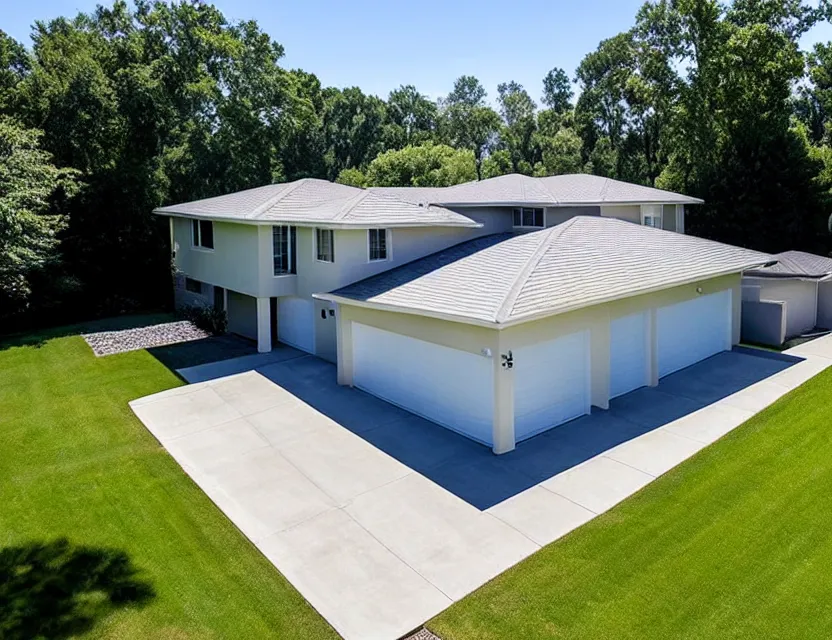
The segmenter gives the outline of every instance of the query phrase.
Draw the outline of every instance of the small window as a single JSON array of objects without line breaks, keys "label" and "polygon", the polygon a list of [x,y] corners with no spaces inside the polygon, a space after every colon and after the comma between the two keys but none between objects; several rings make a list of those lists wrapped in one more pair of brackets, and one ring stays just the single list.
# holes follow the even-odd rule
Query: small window
[{"label": "small window", "polygon": [[331,229],[322,229],[316,228],[316,258],[318,261],[334,263],[335,259],[334,252],[334,231]]},{"label": "small window", "polygon": [[273,226],[273,257],[274,275],[296,274],[296,248],[297,244],[296,233],[296,227],[283,225],[279,226]]},{"label": "small window", "polygon": [[662,205],[642,205],[641,209],[642,223],[643,225],[657,228],[662,228]]},{"label": "small window", "polygon": [[515,208],[513,211],[513,226],[524,228],[540,228],[544,227],[544,212],[542,208]]},{"label": "small window", "polygon": [[210,249],[214,249],[213,226],[212,221],[202,220],[192,220],[192,244],[194,247],[198,247]]},{"label": "small window", "polygon": [[189,292],[198,294],[202,294],[202,284],[200,281],[190,278],[186,277],[185,282],[185,289]]},{"label": "small window", "polygon": [[387,240],[388,234],[386,229],[368,229],[369,261],[384,261],[388,259],[388,242]]}]

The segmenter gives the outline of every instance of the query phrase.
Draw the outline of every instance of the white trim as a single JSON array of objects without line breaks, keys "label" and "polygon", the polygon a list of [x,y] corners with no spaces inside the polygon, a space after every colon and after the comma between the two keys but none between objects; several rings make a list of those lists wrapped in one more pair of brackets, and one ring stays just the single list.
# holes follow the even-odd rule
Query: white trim
[{"label": "white trim", "polygon": [[[253,219],[249,218],[206,214],[192,214],[167,211],[154,211],[152,213],[160,216],[177,217],[190,220],[209,220],[213,222],[220,222],[261,226],[287,225],[305,228],[320,228],[338,230],[356,230],[372,228],[379,228],[378,222],[372,225],[365,222],[348,223],[323,220],[303,220],[283,218],[267,219]],[[454,224],[449,222],[413,220],[404,222],[391,220],[383,223],[385,228],[466,228],[477,229],[485,227],[482,223],[475,222]]]},{"label": "white trim", "polygon": [[[213,247],[208,247],[201,244],[202,240],[201,233],[201,222],[208,222],[211,226],[212,236],[212,240],[215,240],[214,235],[213,220],[198,218],[193,218],[190,225],[191,229],[190,231],[191,239],[191,249],[204,252],[212,253],[216,249]],[[194,232],[194,222],[196,222],[196,235]]]},{"label": "white trim", "polygon": [[[319,263],[330,264],[335,264],[335,234],[333,229],[329,229],[322,227],[315,227],[313,243],[314,255],[315,261]],[[331,260],[323,260],[318,258],[319,253],[318,250],[318,231],[328,231],[331,235]]]},{"label": "white trim", "polygon": [[[281,278],[287,276],[296,275],[297,268],[295,272],[291,271],[293,258],[295,259],[295,267],[297,264],[297,256],[293,255],[294,254],[292,246],[293,225],[285,224],[276,224],[271,225],[272,229],[271,239],[272,241],[272,274],[274,278]],[[287,243],[288,265],[288,271],[280,273],[275,273],[274,270],[275,248],[274,241],[274,229],[277,227],[285,227],[288,231]],[[297,241],[297,232],[294,228],[295,245]]]},{"label": "white trim", "polygon": [[[371,263],[388,262],[392,260],[392,234],[391,230],[385,227],[373,227],[367,229],[367,262]],[[370,255],[371,248],[370,235],[372,231],[385,231],[385,257],[378,259],[372,259]]]}]

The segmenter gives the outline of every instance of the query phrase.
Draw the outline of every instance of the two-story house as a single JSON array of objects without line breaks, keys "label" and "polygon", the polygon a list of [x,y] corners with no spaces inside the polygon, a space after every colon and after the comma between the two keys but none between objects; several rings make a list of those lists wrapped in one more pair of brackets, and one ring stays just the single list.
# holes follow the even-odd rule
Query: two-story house
[{"label": "two-story house", "polygon": [[658,384],[658,379],[739,342],[741,274],[744,270],[773,262],[773,257],[684,235],[686,206],[702,202],[686,196],[591,175],[569,175],[540,178],[511,175],[444,188],[357,188],[310,178],[157,209],[155,213],[169,217],[177,271],[177,302],[214,305],[227,311],[230,331],[255,339],[261,352],[279,341],[338,364],[339,383],[358,387],[503,452],[522,439],[588,412],[591,406],[606,408],[610,398],[641,386]]}]

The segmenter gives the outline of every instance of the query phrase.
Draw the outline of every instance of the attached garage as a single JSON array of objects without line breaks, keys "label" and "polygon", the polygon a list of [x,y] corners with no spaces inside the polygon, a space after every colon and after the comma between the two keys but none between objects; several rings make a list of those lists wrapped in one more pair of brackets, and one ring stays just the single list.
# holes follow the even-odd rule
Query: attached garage
[{"label": "attached garage", "polygon": [[590,412],[590,394],[589,331],[581,331],[539,344],[518,349],[514,353],[514,411],[515,439],[519,441]]},{"label": "attached garage", "polygon": [[659,308],[657,312],[657,326],[658,372],[659,378],[668,375],[725,350],[730,350],[732,342],[732,291],[728,289]]},{"label": "attached garage", "polygon": [[613,319],[610,325],[610,398],[614,398],[649,384],[650,379],[649,340],[649,323],[648,312],[645,311]]},{"label": "attached garage", "polygon": [[358,323],[352,323],[353,385],[363,390],[487,445],[492,445],[494,390],[493,360],[484,356],[440,345]]},{"label": "attached garage", "polygon": [[288,296],[278,298],[277,311],[277,333],[279,341],[307,352],[314,353],[314,304],[313,300],[297,297]]}]

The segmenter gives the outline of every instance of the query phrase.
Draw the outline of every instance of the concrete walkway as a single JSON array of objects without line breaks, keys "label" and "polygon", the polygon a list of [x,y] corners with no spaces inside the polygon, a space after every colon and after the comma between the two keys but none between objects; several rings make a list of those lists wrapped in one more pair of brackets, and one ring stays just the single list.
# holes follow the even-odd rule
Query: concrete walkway
[{"label": "concrete walkway", "polygon": [[130,403],[136,414],[198,484],[345,639],[392,640],[408,632],[515,563],[611,507],[729,431],[778,398],[832,364],[832,336],[796,347],[800,360],[741,350],[725,353],[662,380],[658,388],[640,390],[614,400],[609,411],[596,412],[524,443],[514,452],[497,458],[487,449],[357,390],[337,387],[333,365],[309,356],[297,357],[156,394]]}]

